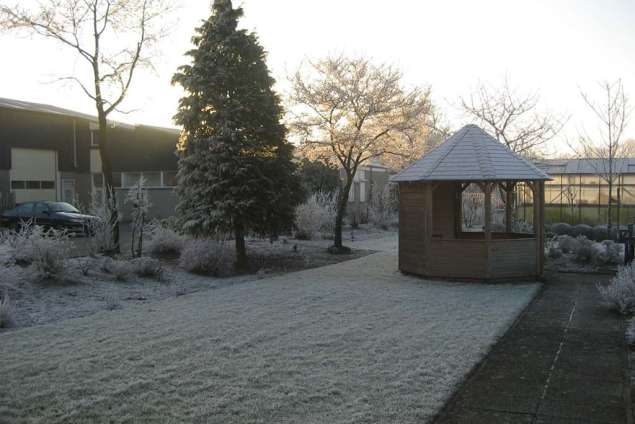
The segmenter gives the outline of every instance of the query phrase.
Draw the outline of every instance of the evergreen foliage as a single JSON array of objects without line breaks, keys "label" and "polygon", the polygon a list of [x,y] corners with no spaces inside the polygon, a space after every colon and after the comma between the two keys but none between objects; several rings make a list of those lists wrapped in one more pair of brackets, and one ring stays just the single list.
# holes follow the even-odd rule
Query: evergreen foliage
[{"label": "evergreen foliage", "polygon": [[311,160],[307,158],[303,158],[298,165],[304,191],[308,198],[313,194],[319,193],[323,194],[328,193],[334,193],[339,189],[341,182],[338,168],[330,164],[325,163],[320,160]]},{"label": "evergreen foliage", "polygon": [[220,232],[232,232],[236,240],[237,267],[246,267],[246,255],[244,237],[247,232],[262,234],[275,234],[289,227],[293,223],[294,209],[301,199],[302,195],[296,168],[292,160],[294,146],[286,141],[286,129],[281,122],[283,113],[279,98],[272,89],[274,82],[265,63],[266,55],[255,34],[236,28],[242,13],[242,8],[233,8],[231,0],[215,0],[212,7],[212,16],[198,28],[192,40],[195,47],[186,54],[192,58],[191,65],[181,66],[173,78],[173,84],[180,84],[187,94],[181,99],[175,119],[184,129],[178,148],[179,158],[178,187],[179,202],[176,208],[184,230],[197,236],[206,236]]}]

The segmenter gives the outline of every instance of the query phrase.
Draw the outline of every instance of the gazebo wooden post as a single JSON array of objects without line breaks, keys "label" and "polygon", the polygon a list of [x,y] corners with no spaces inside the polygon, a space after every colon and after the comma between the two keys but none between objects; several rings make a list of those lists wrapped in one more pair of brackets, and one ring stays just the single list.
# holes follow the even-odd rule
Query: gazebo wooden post
[{"label": "gazebo wooden post", "polygon": [[424,184],[424,203],[425,207],[424,218],[424,262],[426,267],[428,266],[431,249],[432,236],[433,230],[433,184],[429,182]]},{"label": "gazebo wooden post", "polygon": [[514,188],[515,184],[509,180],[504,187],[506,193],[505,208],[506,206],[505,213],[505,224],[507,234],[512,233],[512,208]]},{"label": "gazebo wooden post", "polygon": [[534,223],[533,222],[536,244],[536,272],[538,276],[542,276],[544,268],[544,181],[535,181],[531,186],[533,193],[533,217]]},{"label": "gazebo wooden post", "polygon": [[492,184],[488,182],[481,184],[482,189],[484,193],[484,232],[485,240],[488,241],[491,239],[491,194]]}]

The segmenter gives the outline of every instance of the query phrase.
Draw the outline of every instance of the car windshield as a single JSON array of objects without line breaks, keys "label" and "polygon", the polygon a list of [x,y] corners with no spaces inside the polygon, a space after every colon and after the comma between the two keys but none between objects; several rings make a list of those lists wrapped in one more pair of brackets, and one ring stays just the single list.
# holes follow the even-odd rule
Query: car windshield
[{"label": "car windshield", "polygon": [[49,203],[49,210],[53,212],[62,212],[79,213],[79,212],[76,208],[69,204],[64,202],[56,202],[52,203]]}]

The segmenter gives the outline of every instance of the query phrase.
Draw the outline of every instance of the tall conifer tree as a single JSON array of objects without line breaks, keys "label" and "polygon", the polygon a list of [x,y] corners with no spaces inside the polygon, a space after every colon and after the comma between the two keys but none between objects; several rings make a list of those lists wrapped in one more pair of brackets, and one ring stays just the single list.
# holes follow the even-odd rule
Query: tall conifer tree
[{"label": "tall conifer tree", "polygon": [[243,13],[242,8],[233,8],[231,0],[214,0],[212,14],[196,31],[192,41],[195,47],[186,54],[192,58],[191,64],[180,67],[173,78],[173,84],[181,84],[186,94],[180,101],[175,121],[184,127],[178,149],[179,157],[178,188],[179,201],[177,211],[185,230],[195,235],[209,235],[219,231],[234,233],[238,268],[246,267],[245,233],[251,232],[262,234],[275,234],[282,229],[291,225],[295,206],[302,198],[299,179],[293,161],[293,145],[286,141],[286,130],[281,120],[283,114],[279,98],[272,88],[274,82],[265,63],[266,55],[255,34],[237,28],[238,21]]}]

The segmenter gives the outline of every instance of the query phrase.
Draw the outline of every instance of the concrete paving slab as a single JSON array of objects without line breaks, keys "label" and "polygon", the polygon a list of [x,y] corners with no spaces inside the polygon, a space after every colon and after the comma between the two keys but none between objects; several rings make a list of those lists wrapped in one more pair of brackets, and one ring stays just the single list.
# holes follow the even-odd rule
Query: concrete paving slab
[{"label": "concrete paving slab", "polygon": [[435,423],[460,423],[503,422],[543,424],[627,423],[627,412],[631,409],[626,394],[631,384],[626,378],[627,362],[623,320],[603,305],[595,286],[597,282],[610,276],[567,274],[552,274],[538,297],[533,301],[521,318],[492,349],[487,357],[449,403]]}]

